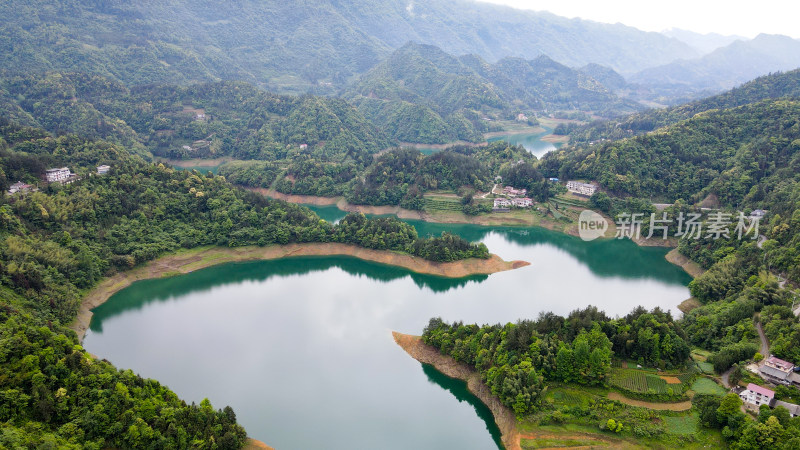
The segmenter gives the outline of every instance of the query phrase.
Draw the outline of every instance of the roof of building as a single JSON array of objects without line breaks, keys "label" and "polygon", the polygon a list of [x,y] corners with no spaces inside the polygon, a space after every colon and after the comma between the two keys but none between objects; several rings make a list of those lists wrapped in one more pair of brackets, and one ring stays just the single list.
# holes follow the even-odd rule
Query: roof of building
[{"label": "roof of building", "polygon": [[774,356],[771,356],[765,360],[765,363],[769,363],[783,369],[783,370],[788,371],[793,370],[794,364],[790,362],[780,359]]},{"label": "roof of building", "polygon": [[69,171],[69,168],[67,167],[64,167],[60,168],[55,168],[47,169],[47,172],[66,171]]},{"label": "roof of building", "polygon": [[751,383],[747,385],[747,390],[766,396],[771,398],[774,397],[774,391],[752,383]]},{"label": "roof of building", "polygon": [[789,376],[789,372],[782,371],[778,369],[769,366],[763,365],[758,369],[762,374],[782,380],[786,380]]},{"label": "roof of building", "polygon": [[780,400],[776,400],[773,407],[781,406],[787,409],[790,413],[791,414],[795,416],[800,416],[800,405],[798,405],[781,401]]}]

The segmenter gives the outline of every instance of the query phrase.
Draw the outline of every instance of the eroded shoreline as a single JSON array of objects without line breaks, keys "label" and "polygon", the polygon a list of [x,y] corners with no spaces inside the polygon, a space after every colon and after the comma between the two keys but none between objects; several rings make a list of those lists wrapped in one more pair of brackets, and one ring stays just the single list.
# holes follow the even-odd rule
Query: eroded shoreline
[{"label": "eroded shoreline", "polygon": [[454,262],[434,262],[410,255],[396,252],[369,249],[352,245],[336,243],[306,243],[302,244],[275,245],[264,247],[205,247],[182,251],[161,257],[142,266],[115,275],[105,279],[89,292],[83,299],[77,317],[70,326],[82,341],[89,326],[92,315],[92,309],[104,303],[115,293],[129,286],[135,281],[183,274],[211,266],[232,262],[276,259],[295,256],[349,256],[368,261],[404,268],[416,273],[452,278],[461,278],[473,275],[486,275],[527,266],[530,263],[523,261],[505,261],[493,254],[486,260],[473,258]]},{"label": "eroded shoreline", "polygon": [[482,380],[478,372],[464,363],[460,363],[449,357],[440,353],[434,348],[424,344],[419,336],[408,335],[393,331],[392,334],[396,343],[413,358],[422,363],[431,365],[438,371],[452,378],[459,379],[466,382],[468,390],[489,408],[501,433],[501,440],[506,450],[521,450],[520,441],[520,434],[516,425],[516,418],[512,410],[501,403],[499,399],[491,393],[490,389]]}]

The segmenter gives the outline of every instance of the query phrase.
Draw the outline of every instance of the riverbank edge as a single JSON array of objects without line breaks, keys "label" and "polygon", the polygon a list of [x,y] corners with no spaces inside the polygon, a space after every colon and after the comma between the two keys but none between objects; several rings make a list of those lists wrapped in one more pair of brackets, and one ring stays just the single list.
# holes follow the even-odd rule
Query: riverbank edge
[{"label": "riverbank edge", "polygon": [[426,345],[419,336],[409,335],[392,331],[392,335],[396,343],[410,356],[421,363],[432,365],[436,370],[449,377],[461,380],[467,383],[467,389],[489,408],[501,433],[501,440],[506,450],[521,450],[520,440],[521,436],[517,427],[516,417],[511,409],[502,404],[498,398],[492,394],[490,388],[485,384],[476,370],[466,364],[457,362],[451,357],[441,354],[436,348]]},{"label": "riverbank edge", "polygon": [[348,256],[368,261],[404,268],[412,272],[448,278],[462,278],[474,275],[486,275],[519,268],[531,264],[525,261],[505,261],[493,253],[488,260],[473,258],[451,262],[434,262],[407,254],[389,251],[369,249],[348,244],[334,243],[296,243],[283,245],[237,247],[233,248],[212,246],[180,251],[166,255],[133,269],[118,273],[105,279],[87,293],[82,302],[77,316],[69,327],[78,334],[79,342],[82,342],[92,316],[92,309],[104,303],[115,293],[140,280],[166,277],[188,273],[201,269],[225,263],[261,260],[271,260],[296,256]]}]

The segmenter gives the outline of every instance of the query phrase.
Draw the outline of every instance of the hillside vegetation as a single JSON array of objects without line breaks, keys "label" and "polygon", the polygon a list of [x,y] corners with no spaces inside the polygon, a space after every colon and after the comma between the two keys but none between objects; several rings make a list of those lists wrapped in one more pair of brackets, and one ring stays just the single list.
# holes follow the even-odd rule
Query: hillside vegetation
[{"label": "hillside vegetation", "polygon": [[365,116],[399,141],[435,144],[458,140],[483,141],[482,133],[500,129],[492,122],[501,119],[514,119],[521,113],[529,115],[531,125],[536,123],[535,114],[578,112],[591,112],[606,116],[611,116],[642,109],[638,104],[618,98],[610,89],[583,72],[571,69],[543,55],[531,61],[518,58],[505,58],[492,65],[475,55],[453,56],[434,46],[408,43],[365,74],[345,91],[344,96],[353,102]]}]

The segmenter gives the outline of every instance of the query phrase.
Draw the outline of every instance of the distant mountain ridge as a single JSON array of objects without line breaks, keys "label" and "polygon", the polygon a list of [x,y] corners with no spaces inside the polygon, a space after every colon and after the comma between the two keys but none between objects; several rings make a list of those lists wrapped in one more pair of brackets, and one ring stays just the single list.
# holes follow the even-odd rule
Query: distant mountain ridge
[{"label": "distant mountain ridge", "polygon": [[698,59],[676,61],[663,66],[646,69],[628,78],[629,82],[664,88],[682,89],[686,91],[723,91],[767,73],[790,70],[800,67],[800,41],[786,36],[761,34],[752,40],[746,41],[736,41],[725,47],[720,48]]},{"label": "distant mountain ridge", "polygon": [[356,75],[363,73],[409,40],[436,45],[453,54],[477,54],[491,62],[510,56],[532,59],[545,54],[562,63],[575,67],[594,62],[604,64],[626,74],[698,54],[689,45],[657,33],[646,33],[630,27],[592,22],[462,0],[431,0],[423,2],[400,0],[298,0],[294,2],[245,0],[233,2],[213,2],[205,0],[157,0],[124,1],[10,0],[0,3],[0,66],[21,72],[70,71],[93,73],[131,85],[154,84],[183,84],[231,79],[246,81],[280,92],[330,93]]},{"label": "distant mountain ridge", "polygon": [[710,33],[704,34],[676,28],[672,28],[667,30],[662,31],[662,34],[679,40],[687,44],[698,51],[702,55],[708,54],[717,49],[729,45],[737,40],[746,41],[750,39],[736,35],[723,35],[716,33]]}]

